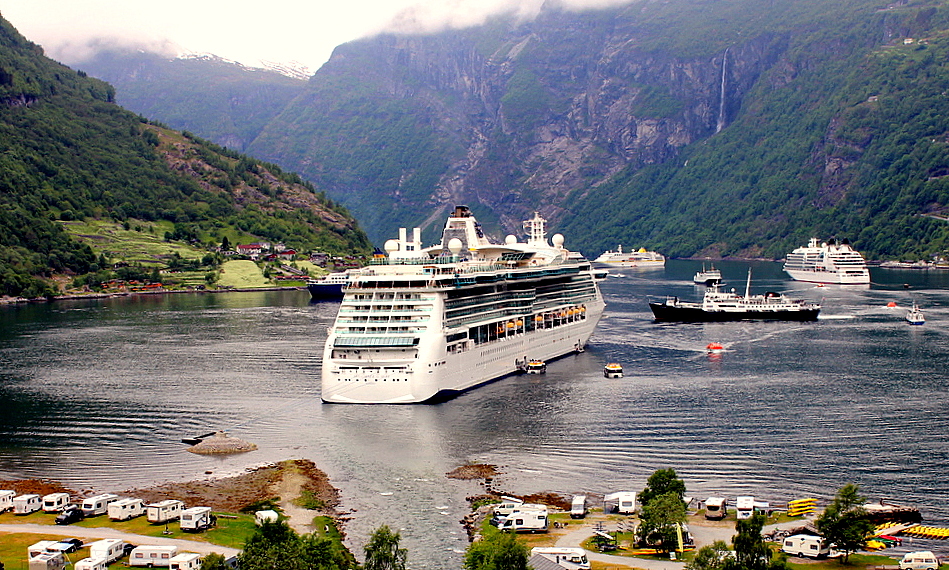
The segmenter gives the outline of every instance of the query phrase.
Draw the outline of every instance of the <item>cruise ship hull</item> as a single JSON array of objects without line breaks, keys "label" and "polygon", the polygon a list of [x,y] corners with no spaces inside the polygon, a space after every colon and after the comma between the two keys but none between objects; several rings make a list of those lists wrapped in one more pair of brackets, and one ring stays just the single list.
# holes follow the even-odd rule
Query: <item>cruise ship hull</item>
[{"label": "cruise ship hull", "polygon": [[785,267],[784,271],[793,279],[797,281],[827,284],[860,284],[865,285],[870,283],[870,278],[869,273],[866,269],[858,273],[847,273],[836,271],[811,271],[790,269]]}]

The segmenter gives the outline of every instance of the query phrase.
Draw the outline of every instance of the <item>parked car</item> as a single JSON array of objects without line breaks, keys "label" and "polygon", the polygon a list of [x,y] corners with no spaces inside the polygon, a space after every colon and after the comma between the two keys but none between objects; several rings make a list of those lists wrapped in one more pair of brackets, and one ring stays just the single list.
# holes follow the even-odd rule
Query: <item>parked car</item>
[{"label": "parked car", "polygon": [[55,519],[55,524],[60,525],[66,525],[83,520],[85,517],[81,509],[76,505],[67,505],[63,511]]},{"label": "parked car", "polygon": [[62,540],[57,543],[57,545],[61,545],[60,550],[66,553],[72,553],[77,551],[83,547],[83,541],[78,538],[68,538]]}]

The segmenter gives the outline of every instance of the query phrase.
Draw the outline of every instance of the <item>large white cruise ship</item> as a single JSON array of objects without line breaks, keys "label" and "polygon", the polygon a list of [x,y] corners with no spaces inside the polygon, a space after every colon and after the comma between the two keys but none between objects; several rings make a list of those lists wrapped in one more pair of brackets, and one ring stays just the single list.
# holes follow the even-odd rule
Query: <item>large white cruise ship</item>
[{"label": "large white cruise ship", "polygon": [[530,360],[550,360],[584,348],[605,307],[589,261],[565,248],[561,234],[552,235],[552,246],[546,239],[545,220],[538,215],[524,224],[528,235],[526,243],[508,235],[504,244],[491,244],[467,207],[458,205],[448,219],[439,245],[422,249],[418,227],[410,241],[402,228],[399,239],[385,242],[387,257],[376,260],[349,283],[324,349],[322,371],[322,401],[334,403],[417,403],[444,400],[468,389],[523,369]]},{"label": "large white cruise ship", "polygon": [[870,284],[870,276],[866,263],[862,255],[853,249],[846,240],[842,243],[818,243],[817,238],[812,238],[807,247],[795,248],[786,258],[784,269],[794,280],[818,283],[841,284]]},{"label": "large white cruise ship", "polygon": [[657,252],[648,251],[644,248],[630,252],[623,252],[622,245],[619,245],[617,251],[607,250],[594,260],[594,264],[601,267],[615,267],[644,269],[653,268],[663,268],[665,263],[665,257]]}]

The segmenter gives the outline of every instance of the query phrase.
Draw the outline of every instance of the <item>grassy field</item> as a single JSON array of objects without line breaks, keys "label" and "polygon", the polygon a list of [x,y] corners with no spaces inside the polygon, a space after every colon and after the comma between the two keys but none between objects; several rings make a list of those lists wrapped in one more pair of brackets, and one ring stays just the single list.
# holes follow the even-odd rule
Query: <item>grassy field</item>
[{"label": "grassy field", "polygon": [[246,288],[263,287],[273,286],[272,283],[265,279],[260,269],[253,261],[247,260],[232,260],[222,264],[216,286],[221,287]]},{"label": "grassy field", "polygon": [[103,254],[114,260],[121,260],[146,266],[164,266],[164,259],[176,253],[185,259],[200,259],[207,252],[178,242],[165,242],[164,234],[174,230],[172,222],[153,222],[133,221],[127,230],[119,223],[103,220],[78,221],[62,222],[65,230],[71,235],[90,245],[97,254]]}]

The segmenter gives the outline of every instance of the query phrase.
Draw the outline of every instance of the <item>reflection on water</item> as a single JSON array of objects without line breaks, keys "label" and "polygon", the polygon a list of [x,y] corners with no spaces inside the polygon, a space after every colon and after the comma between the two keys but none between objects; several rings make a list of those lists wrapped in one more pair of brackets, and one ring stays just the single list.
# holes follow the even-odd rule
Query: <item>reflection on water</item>
[{"label": "reflection on water", "polygon": [[[512,376],[435,406],[329,406],[319,403],[320,351],[337,305],[309,303],[306,291],[158,296],[0,308],[0,398],[7,413],[0,415],[0,477],[49,477],[79,489],[121,490],[150,483],[238,471],[248,465],[294,457],[314,459],[343,491],[344,508],[354,511],[347,530],[357,554],[370,531],[384,523],[401,531],[414,568],[457,568],[467,542],[458,521],[466,511],[465,496],[479,492],[478,483],[447,480],[444,474],[465,461],[489,462],[501,467],[500,487],[519,493],[547,490],[569,494],[641,489],[647,476],[659,467],[675,467],[694,496],[751,494],[778,502],[807,495],[828,498],[842,483],[858,482],[867,495],[920,505],[928,522],[949,524],[948,483],[943,474],[949,448],[944,441],[949,422],[946,334],[949,321],[949,273],[872,270],[872,287],[822,287],[789,281],[776,263],[754,263],[752,292],[778,291],[824,303],[821,318],[814,323],[655,324],[646,304],[648,296],[699,299],[705,288],[690,283],[699,262],[670,261],[665,271],[623,272],[602,282],[609,307],[586,352],[550,363],[547,375]],[[257,452],[224,458],[189,455],[179,439],[221,428],[260,446]],[[743,291],[748,264],[718,263],[727,285]],[[920,328],[907,325],[902,316],[914,299],[925,311],[928,323]],[[627,375],[619,379],[603,379],[602,365],[620,361]],[[706,354],[710,341],[724,345],[722,354]]]}]

